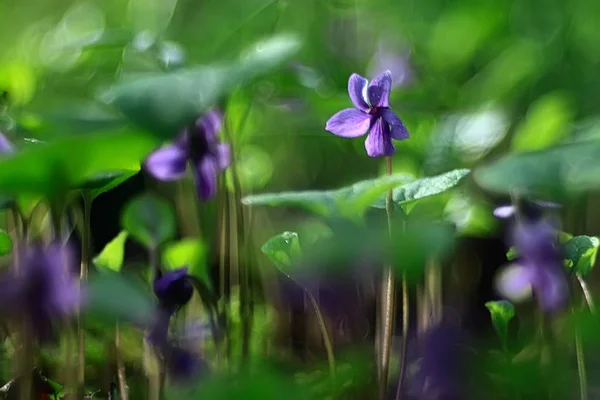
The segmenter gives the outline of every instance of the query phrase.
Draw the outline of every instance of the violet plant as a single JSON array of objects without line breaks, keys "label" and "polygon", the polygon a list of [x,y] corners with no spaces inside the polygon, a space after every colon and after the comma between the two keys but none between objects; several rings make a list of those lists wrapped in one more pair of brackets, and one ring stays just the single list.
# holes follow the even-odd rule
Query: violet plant
[{"label": "violet plant", "polygon": [[[540,54],[564,54],[553,40],[492,41],[498,34],[531,31],[526,5],[514,11],[515,18],[495,18],[502,12],[479,8],[413,4],[399,29],[394,7],[335,4],[324,17],[318,6],[289,2],[186,5],[168,1],[150,6],[131,0],[123,19],[109,5],[77,4],[32,30],[51,29],[37,40],[21,39],[19,29],[9,29],[12,47],[0,65],[0,262],[6,267],[0,276],[0,380],[0,398],[151,400],[212,399],[332,399],[595,398],[594,346],[599,332],[594,297],[593,269],[599,246],[590,201],[600,185],[597,168],[600,145],[592,128],[581,128],[565,94],[531,82],[536,73],[544,83],[566,75],[579,87],[591,87],[593,73],[569,74],[537,59]],[[541,36],[559,37],[565,24],[578,40],[591,30],[585,7],[573,16],[556,13],[552,31]],[[387,11],[394,28],[406,35],[402,54],[370,47],[389,25]],[[79,95],[62,110],[43,110],[46,98],[65,100]],[[591,42],[583,40],[568,53],[575,66],[586,64],[577,54]],[[488,240],[509,251],[491,261]],[[365,136],[366,157],[347,140]],[[329,23],[326,40],[318,40],[321,21]],[[510,196],[511,203],[494,207],[497,195]],[[375,70],[371,81],[352,71]],[[188,41],[188,22],[201,33]],[[429,169],[429,153],[435,154],[436,176]],[[572,141],[562,143],[561,131],[574,132]],[[297,33],[278,34],[283,22]],[[494,287],[482,296],[477,289]],[[489,311],[489,320],[476,317]]]}]

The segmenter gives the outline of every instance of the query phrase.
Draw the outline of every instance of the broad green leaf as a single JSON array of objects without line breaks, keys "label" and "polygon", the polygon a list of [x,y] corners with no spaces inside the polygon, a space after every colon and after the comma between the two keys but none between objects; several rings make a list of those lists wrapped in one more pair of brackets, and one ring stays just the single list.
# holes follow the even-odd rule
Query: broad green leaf
[{"label": "broad green leaf", "polygon": [[327,191],[316,191],[286,192],[248,196],[242,199],[242,203],[246,205],[264,205],[284,207],[297,207],[306,209],[316,214],[328,217],[343,215],[352,218],[362,216],[368,207],[390,189],[411,181],[413,178],[404,174],[397,174],[358,182],[349,186]]},{"label": "broad green leaf", "polygon": [[126,206],[121,216],[121,225],[133,238],[145,246],[150,249],[154,249],[163,243],[173,238],[176,233],[176,221],[174,212],[170,204],[160,198],[150,194],[142,194],[131,200]]},{"label": "broad green leaf", "polygon": [[12,250],[13,245],[12,240],[9,234],[2,230],[0,230],[0,256],[3,256],[9,254]]},{"label": "broad green leaf", "polygon": [[175,269],[187,266],[189,274],[197,277],[203,281],[207,285],[211,285],[207,268],[207,248],[200,238],[190,237],[165,245],[162,254],[163,265],[170,269]]},{"label": "broad green leaf", "polygon": [[510,302],[503,300],[499,301],[490,301],[485,304],[486,308],[490,311],[492,322],[495,329],[501,340],[503,347],[507,345],[508,324],[515,314],[514,306]]},{"label": "broad green leaf", "polygon": [[293,263],[301,256],[301,250],[299,242],[298,234],[295,232],[286,231],[271,238],[261,246],[261,250],[276,266],[280,271],[289,276],[289,271]]},{"label": "broad green leaf", "polygon": [[90,276],[86,288],[86,295],[84,303],[84,312],[91,316],[114,322],[120,320],[136,324],[145,324],[151,321],[154,313],[154,301],[151,294],[141,283],[134,279],[112,271],[104,271]]},{"label": "broad green leaf", "polygon": [[[418,179],[405,185],[398,187],[393,190],[393,200],[395,204],[400,206],[405,207],[411,203],[423,198],[436,195],[444,192],[456,186],[470,171],[467,169],[458,169],[435,176]],[[374,205],[374,207],[381,208],[385,208],[385,198],[380,198]]]},{"label": "broad green leaf", "polygon": [[296,207],[306,209],[316,214],[324,216],[328,216],[334,212],[334,206],[335,199],[333,191],[302,191],[298,192],[287,192],[262,194],[247,196],[242,199],[242,204],[247,205],[264,205],[278,207]]},{"label": "broad green leaf", "polygon": [[127,231],[122,231],[106,245],[99,255],[94,258],[93,262],[97,267],[111,270],[117,272],[121,270],[123,264],[125,243],[128,236]]},{"label": "broad green leaf", "polygon": [[213,105],[225,94],[246,81],[269,71],[292,56],[299,48],[300,42],[293,36],[276,36],[252,46],[238,63],[228,64],[217,64],[210,66],[199,66],[168,73],[145,74],[119,83],[102,95],[103,100],[113,105],[132,121],[142,127],[163,137],[168,138],[178,133],[183,128],[193,123],[201,114]]},{"label": "broad green leaf", "polygon": [[600,240],[596,237],[582,235],[580,236],[576,236],[564,244],[565,257],[568,261],[571,268],[573,268],[574,272],[584,277],[586,277],[594,266],[600,244]]},{"label": "broad green leaf", "polygon": [[513,193],[525,197],[553,200],[564,200],[583,191],[596,189],[600,184],[600,169],[597,162],[600,157],[600,141],[588,140],[561,145],[547,150],[508,155],[490,164],[478,168],[474,174],[475,181],[484,189],[498,193],[509,194]]},{"label": "broad green leaf", "polygon": [[511,145],[513,150],[520,151],[528,151],[539,150],[550,147],[563,139],[569,132],[568,125],[571,121],[573,111],[570,103],[564,93],[555,92],[546,95],[536,101],[529,109],[525,120],[517,129],[513,137]]},{"label": "broad green leaf", "polygon": [[25,148],[18,152],[0,159],[0,193],[7,195],[42,195],[51,197],[59,193],[68,191],[100,173],[123,170],[139,170],[141,161],[157,146],[156,140],[149,136],[136,131],[116,131],[109,133],[98,133],[80,136],[73,136]]}]

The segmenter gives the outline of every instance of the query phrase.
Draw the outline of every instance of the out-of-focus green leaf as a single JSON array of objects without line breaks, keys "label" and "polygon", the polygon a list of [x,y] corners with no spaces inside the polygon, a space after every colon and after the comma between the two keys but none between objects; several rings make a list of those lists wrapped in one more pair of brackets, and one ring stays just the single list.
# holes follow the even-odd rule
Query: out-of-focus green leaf
[{"label": "out-of-focus green leaf", "polygon": [[187,267],[189,274],[197,277],[210,287],[211,285],[208,272],[206,259],[207,255],[207,248],[200,238],[190,237],[166,245],[162,252],[162,260],[165,267],[172,269]]},{"label": "out-of-focus green leaf", "polygon": [[574,237],[564,244],[565,257],[568,261],[571,268],[573,268],[574,272],[584,277],[586,277],[594,266],[600,244],[600,240],[596,237],[582,235]]},{"label": "out-of-focus green leaf", "polygon": [[9,254],[12,250],[13,245],[12,240],[9,234],[2,230],[0,230],[0,256],[3,256]]},{"label": "out-of-focus green leaf", "polygon": [[156,140],[139,132],[131,131],[118,131],[110,133],[99,133],[82,136],[62,138],[51,142],[25,148],[21,151],[0,159],[0,193],[7,195],[42,195],[50,197],[58,193],[65,192],[79,186],[90,178],[109,171],[128,170],[139,170],[141,161],[157,146]]},{"label": "out-of-focus green leaf", "polygon": [[261,250],[276,266],[279,270],[289,277],[290,272],[290,268],[295,261],[297,261],[301,254],[301,251],[298,234],[295,232],[286,231],[271,238],[261,246]]},{"label": "out-of-focus green leaf", "polygon": [[120,320],[136,324],[145,324],[151,321],[154,313],[154,301],[150,292],[146,290],[140,283],[130,278],[112,271],[105,271],[92,275],[89,279],[86,287],[84,303],[84,311],[91,316],[105,320],[114,322]]},{"label": "out-of-focus green leaf", "polygon": [[478,168],[474,174],[475,181],[486,190],[507,194],[514,193],[524,197],[535,198],[542,198],[550,200],[564,200],[583,191],[594,189],[600,187],[600,168],[595,166],[600,158],[600,141],[590,140],[561,145],[547,150],[508,155],[490,164]]},{"label": "out-of-focus green leaf", "polygon": [[121,216],[121,225],[134,239],[149,249],[156,249],[158,246],[174,237],[176,232],[176,221],[174,212],[171,205],[160,198],[150,194],[142,194],[131,200],[126,206]]},{"label": "out-of-focus green leaf", "polygon": [[506,346],[508,338],[507,336],[508,332],[508,324],[515,314],[514,306],[510,302],[503,300],[498,301],[491,301],[486,303],[485,306],[490,312],[493,325],[504,347]]},{"label": "out-of-focus green leaf", "polygon": [[217,400],[238,399],[280,400],[283,392],[288,400],[309,400],[308,394],[304,386],[295,385],[291,378],[276,372],[264,369],[249,374],[231,375],[216,375],[190,386],[180,385],[166,388],[166,400],[197,399],[212,399]]},{"label": "out-of-focus green leaf", "polygon": [[135,32],[147,32],[156,36],[160,35],[168,26],[172,18],[178,2],[177,0],[129,0],[127,10],[127,18]]},{"label": "out-of-focus green leaf", "polygon": [[[393,200],[395,204],[405,208],[408,204],[417,200],[442,193],[457,185],[465,176],[469,174],[470,170],[466,169],[457,169],[437,176],[418,179],[405,185],[400,186],[393,190]],[[381,208],[385,208],[385,198],[379,198],[373,207]]]},{"label": "out-of-focus green leaf", "polygon": [[126,231],[122,231],[106,245],[99,255],[94,258],[93,262],[97,267],[111,270],[117,272],[121,270],[123,264],[124,254],[124,247],[128,234]]},{"label": "out-of-focus green leaf", "polygon": [[317,214],[325,216],[330,215],[333,209],[334,198],[332,192],[328,191],[301,191],[299,192],[292,192],[270,193],[247,196],[242,199],[243,205],[262,205],[278,207],[294,207],[303,208]]},{"label": "out-of-focus green leaf", "polygon": [[510,261],[515,260],[519,255],[518,251],[516,247],[512,246],[506,254],[507,260]]},{"label": "out-of-focus green leaf", "polygon": [[570,122],[572,115],[571,105],[563,94],[557,93],[551,93],[536,101],[529,110],[526,120],[516,131],[511,144],[514,150],[523,151],[529,151],[545,149],[559,142],[569,131],[567,125]]},{"label": "out-of-focus green leaf", "polygon": [[261,74],[265,74],[296,53],[300,46],[299,42],[293,35],[276,36],[254,45],[243,55],[242,60],[236,63],[207,66],[200,66],[169,73],[148,74],[119,83],[103,95],[103,100],[112,104],[133,122],[163,137],[169,138],[178,133],[183,128],[193,123],[198,116],[214,105],[219,98],[237,86]]}]

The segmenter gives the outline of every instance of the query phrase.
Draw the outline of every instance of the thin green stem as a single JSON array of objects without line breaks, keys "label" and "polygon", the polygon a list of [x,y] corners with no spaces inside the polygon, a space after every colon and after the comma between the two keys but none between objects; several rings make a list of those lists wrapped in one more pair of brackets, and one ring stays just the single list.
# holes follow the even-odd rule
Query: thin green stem
[{"label": "thin green stem", "polygon": [[117,373],[119,389],[119,398],[122,400],[129,400],[126,379],[126,374],[125,367],[122,355],[121,349],[120,328],[118,322],[115,329],[115,348],[117,367]]},{"label": "thin green stem", "polygon": [[[391,264],[387,264],[384,268],[382,280],[381,299],[381,321],[380,332],[381,336],[379,340],[380,349],[379,362],[379,400],[385,400],[387,392],[391,347],[393,336],[395,305],[395,280]],[[388,231],[391,238],[392,234],[393,193],[389,188],[386,198],[386,208]],[[392,161],[391,157],[386,157],[386,169],[387,175],[392,175]]]},{"label": "thin green stem", "polygon": [[[83,223],[82,242],[81,255],[80,278],[81,287],[87,279],[89,264],[91,253],[91,230],[90,221],[92,202],[92,198],[87,192],[83,192]],[[77,321],[78,354],[77,373],[77,398],[83,398],[85,389],[85,331],[80,314],[77,314]]]},{"label": "thin green stem", "polygon": [[591,313],[594,314],[596,313],[595,305],[594,302],[593,297],[584,279],[580,274],[576,274],[576,277],[579,284],[581,288],[586,303]]},{"label": "thin green stem", "polygon": [[329,334],[325,320],[322,314],[319,306],[314,296],[310,292],[306,291],[306,293],[315,312],[323,340],[327,355],[328,362],[333,385],[335,391],[336,364],[333,345],[330,334]]},{"label": "thin green stem", "polygon": [[[580,396],[580,400],[588,400],[587,377],[585,361],[585,356],[582,343],[581,334],[579,327],[575,327],[575,333],[574,331],[575,340],[575,344],[578,374],[579,382]],[[572,311],[575,312],[574,306]]]},{"label": "thin green stem", "polygon": [[[148,379],[148,400],[160,400],[161,394],[161,372],[160,365],[154,352],[148,342],[144,340],[144,355],[146,367],[146,372]],[[158,256],[157,249],[153,248],[149,250],[149,260],[151,271],[150,278],[150,282],[152,282],[157,278],[159,266],[158,263]]]}]

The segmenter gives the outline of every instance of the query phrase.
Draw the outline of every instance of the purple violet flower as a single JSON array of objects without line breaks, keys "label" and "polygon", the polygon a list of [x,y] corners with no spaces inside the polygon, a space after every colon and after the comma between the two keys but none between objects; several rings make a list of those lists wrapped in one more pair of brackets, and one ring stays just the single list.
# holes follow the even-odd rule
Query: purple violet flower
[{"label": "purple violet flower", "polygon": [[187,304],[193,295],[193,286],[191,282],[188,278],[188,270],[186,266],[163,274],[159,272],[158,276],[153,283],[153,290],[161,305],[166,308],[175,311]]},{"label": "purple violet flower", "polygon": [[524,220],[517,223],[512,229],[512,241],[517,249],[519,256],[518,264],[512,274],[506,275],[500,283],[500,289],[506,294],[524,292],[530,288],[533,292],[540,307],[543,311],[552,313],[562,309],[566,305],[569,294],[568,285],[563,266],[563,257],[557,244],[555,229],[544,219]]},{"label": "purple violet flower", "polygon": [[[526,201],[522,200],[519,206],[521,209],[521,213],[528,218],[536,219],[537,218],[541,218],[544,209],[556,209],[561,208],[561,205],[556,203],[541,201]],[[493,211],[493,215],[498,218],[505,219],[509,218],[514,216],[518,208],[513,205],[504,205],[498,207]]]},{"label": "purple violet flower", "polygon": [[0,132],[0,154],[9,154],[14,152],[15,151],[15,147],[14,146],[3,133]]},{"label": "purple violet flower", "polygon": [[27,316],[29,326],[34,336],[40,343],[45,344],[54,342],[53,321],[64,319],[76,311],[81,300],[78,281],[66,275],[67,271],[74,271],[74,257],[67,247],[54,244],[45,248],[37,246],[25,249],[20,255],[20,263],[17,270],[13,270],[0,281],[0,312],[10,317],[19,318],[23,315]]},{"label": "purple violet flower", "polygon": [[145,163],[146,168],[151,175],[157,179],[163,181],[179,180],[184,177],[188,160],[191,164],[197,191],[199,198],[205,201],[209,200],[216,194],[218,173],[226,169],[231,164],[231,150],[229,145],[221,143],[216,139],[221,127],[223,118],[220,112],[211,110],[198,120],[193,128],[187,128],[172,144],[161,147],[149,155]]},{"label": "purple violet flower", "polygon": [[385,71],[368,84],[368,80],[357,74],[352,74],[349,79],[348,90],[351,99],[356,108],[345,109],[337,113],[328,120],[325,129],[335,135],[347,138],[355,138],[363,135],[369,131],[365,144],[367,154],[371,157],[381,157],[395,155],[395,148],[391,139],[401,140],[409,138],[409,134],[401,119],[389,108],[389,98],[392,82],[391,71]]},{"label": "purple violet flower", "polygon": [[171,380],[178,383],[188,381],[205,375],[209,370],[207,363],[203,360],[201,356],[181,347],[170,345],[165,350],[163,356],[165,360],[167,374]]}]

